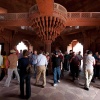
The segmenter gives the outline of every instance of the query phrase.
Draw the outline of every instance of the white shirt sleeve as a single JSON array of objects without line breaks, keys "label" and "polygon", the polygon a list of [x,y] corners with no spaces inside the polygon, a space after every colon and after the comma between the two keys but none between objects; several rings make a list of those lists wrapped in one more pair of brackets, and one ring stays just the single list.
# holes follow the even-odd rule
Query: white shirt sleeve
[{"label": "white shirt sleeve", "polygon": [[47,67],[48,63],[47,58],[45,56],[45,64]]}]

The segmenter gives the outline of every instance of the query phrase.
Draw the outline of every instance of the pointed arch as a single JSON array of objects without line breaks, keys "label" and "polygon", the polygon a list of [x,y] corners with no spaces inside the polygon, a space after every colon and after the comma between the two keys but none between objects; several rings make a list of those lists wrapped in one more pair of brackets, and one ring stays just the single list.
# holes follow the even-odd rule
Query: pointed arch
[{"label": "pointed arch", "polygon": [[77,52],[81,51],[82,56],[83,54],[83,45],[76,39],[74,40],[70,41],[72,42],[67,46],[67,49],[68,53],[71,49],[72,50],[77,53]]}]

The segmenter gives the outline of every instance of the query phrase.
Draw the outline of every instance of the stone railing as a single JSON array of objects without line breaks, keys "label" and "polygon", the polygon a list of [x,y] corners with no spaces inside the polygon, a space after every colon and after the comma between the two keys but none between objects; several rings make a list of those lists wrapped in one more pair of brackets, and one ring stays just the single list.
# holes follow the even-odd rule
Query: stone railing
[{"label": "stone railing", "polygon": [[[69,18],[100,18],[100,12],[67,12],[66,15],[66,19]],[[3,14],[0,14],[0,21],[9,20],[16,20],[27,19],[29,17],[29,13],[7,13]]]},{"label": "stone railing", "polygon": [[59,13],[62,13],[66,15],[67,11],[66,8],[59,4],[58,3],[54,3],[54,11],[59,11]]},{"label": "stone railing", "polygon": [[8,13],[4,14],[0,14],[0,21],[9,20],[16,20],[27,19],[29,15],[28,13]]},{"label": "stone railing", "polygon": [[66,18],[100,18],[100,12],[67,12]]},{"label": "stone railing", "polygon": [[57,3],[54,3],[54,10],[53,15],[57,17],[59,17],[64,20],[65,23],[66,20],[66,16],[67,12],[66,8],[61,5]]}]

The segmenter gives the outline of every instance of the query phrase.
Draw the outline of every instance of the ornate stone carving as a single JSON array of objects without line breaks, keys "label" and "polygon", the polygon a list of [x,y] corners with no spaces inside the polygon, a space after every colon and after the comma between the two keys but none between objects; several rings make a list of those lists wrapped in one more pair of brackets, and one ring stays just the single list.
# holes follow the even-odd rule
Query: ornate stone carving
[{"label": "ornate stone carving", "polygon": [[[54,11],[52,16],[47,16],[43,15],[43,16],[39,14],[36,16],[33,15],[38,12],[38,9],[36,5],[31,8],[29,12],[30,12],[30,15],[29,16],[31,20],[31,25],[36,32],[41,38],[41,39],[45,40],[49,40],[53,41],[56,37],[60,35],[60,33],[65,27],[66,15],[67,11],[62,5],[55,3],[54,4]],[[49,8],[48,11],[49,13]]]}]

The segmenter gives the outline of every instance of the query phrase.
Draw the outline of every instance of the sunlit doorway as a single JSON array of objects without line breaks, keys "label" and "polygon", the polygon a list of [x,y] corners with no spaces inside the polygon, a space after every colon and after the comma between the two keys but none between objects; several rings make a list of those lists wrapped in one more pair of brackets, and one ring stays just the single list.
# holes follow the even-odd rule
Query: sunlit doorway
[{"label": "sunlit doorway", "polygon": [[28,48],[22,41],[17,45],[17,49],[20,53],[20,50],[24,51],[22,50],[26,49],[28,50]]},{"label": "sunlit doorway", "polygon": [[[74,50],[72,51],[75,52],[77,55],[80,50],[82,57],[83,55],[83,45],[80,43],[78,42],[80,41],[74,40],[68,45],[70,46],[67,46],[67,52],[69,53],[70,50]],[[81,68],[82,70],[83,62],[83,61],[81,61]]]},{"label": "sunlit doorway", "polygon": [[68,47],[67,45],[67,48],[68,54],[70,50],[74,50],[72,51],[75,52],[77,54],[80,50],[82,55],[83,55],[83,45],[76,40],[73,40],[69,45]]},{"label": "sunlit doorway", "polygon": [[83,45],[82,44],[78,42],[73,48],[73,51],[77,53],[78,53],[80,50],[83,57]]}]

